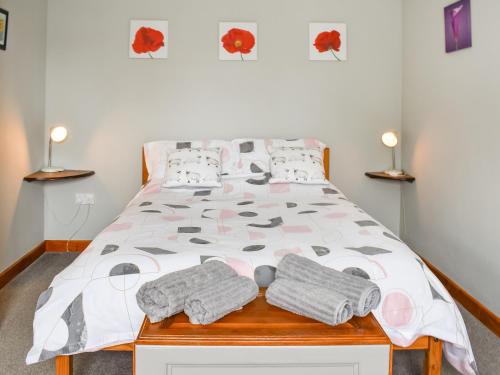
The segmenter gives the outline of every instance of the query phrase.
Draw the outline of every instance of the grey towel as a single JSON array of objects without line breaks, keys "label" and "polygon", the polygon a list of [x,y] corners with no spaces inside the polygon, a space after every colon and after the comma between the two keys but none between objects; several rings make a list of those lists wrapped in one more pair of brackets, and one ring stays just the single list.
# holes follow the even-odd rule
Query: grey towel
[{"label": "grey towel", "polygon": [[224,263],[219,261],[208,261],[200,265],[195,266],[179,271],[173,272],[141,286],[136,295],[137,302],[139,306],[146,314],[153,324],[182,311],[184,308],[185,301],[189,294],[203,287],[208,283],[217,283],[226,279],[236,277],[237,273],[230,267]]},{"label": "grey towel", "polygon": [[335,291],[344,295],[352,303],[354,315],[363,317],[369,314],[371,310],[375,309],[381,301],[381,292],[377,285],[366,279],[341,272],[321,265],[307,258],[288,253],[281,261],[278,265],[276,273],[276,278],[286,278],[316,285]]},{"label": "grey towel", "polygon": [[278,279],[269,286],[266,292],[266,299],[268,303],[299,315],[305,316],[333,326],[344,323],[353,317],[353,310],[352,306],[346,297],[339,293],[328,289],[290,279]]},{"label": "grey towel", "polygon": [[204,288],[194,291],[186,300],[184,312],[189,316],[191,324],[209,324],[240,308],[255,299],[258,294],[258,286],[252,279],[241,276],[218,282],[212,282]]}]

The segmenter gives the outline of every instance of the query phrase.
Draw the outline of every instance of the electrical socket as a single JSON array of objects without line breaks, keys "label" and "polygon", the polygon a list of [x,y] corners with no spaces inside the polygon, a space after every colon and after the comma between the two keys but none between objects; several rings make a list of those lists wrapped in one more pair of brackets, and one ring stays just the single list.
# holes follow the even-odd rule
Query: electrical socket
[{"label": "electrical socket", "polygon": [[94,194],[90,193],[77,193],[75,196],[75,202],[76,204],[89,205],[94,205],[95,203],[95,198]]}]

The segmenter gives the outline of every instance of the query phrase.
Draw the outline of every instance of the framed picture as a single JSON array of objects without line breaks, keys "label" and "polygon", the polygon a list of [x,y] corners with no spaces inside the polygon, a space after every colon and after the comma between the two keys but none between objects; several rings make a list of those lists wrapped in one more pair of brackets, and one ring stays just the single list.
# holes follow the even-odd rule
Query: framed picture
[{"label": "framed picture", "polygon": [[343,61],[347,60],[347,25],[343,23],[309,23],[309,60],[334,61]]},{"label": "framed picture", "polygon": [[137,59],[166,59],[168,56],[168,21],[160,20],[132,20],[130,26],[129,57]]},{"label": "framed picture", "polygon": [[444,8],[445,30],[446,52],[448,53],[471,47],[472,47],[471,18],[471,9],[470,0],[460,0]]},{"label": "framed picture", "polygon": [[0,50],[6,50],[7,42],[8,21],[9,13],[5,10],[0,8]]},{"label": "framed picture", "polygon": [[219,59],[222,60],[248,61],[253,60],[257,60],[257,23],[243,22],[219,22]]}]

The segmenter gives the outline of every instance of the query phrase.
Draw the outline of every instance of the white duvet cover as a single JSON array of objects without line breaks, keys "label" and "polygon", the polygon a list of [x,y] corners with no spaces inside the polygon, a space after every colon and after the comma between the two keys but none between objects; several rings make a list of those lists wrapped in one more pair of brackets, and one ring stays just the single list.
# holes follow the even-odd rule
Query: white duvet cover
[{"label": "white duvet cover", "polygon": [[394,344],[408,346],[421,335],[430,335],[444,340],[447,359],[463,374],[475,374],[476,368],[466,329],[459,311],[447,291],[416,254],[387,229],[342,195],[335,186],[320,186],[289,184],[268,184],[268,176],[249,179],[224,179],[222,189],[160,189],[161,181],[153,181],[144,187],[115,221],[100,233],[85,251],[68,267],[55,277],[50,287],[39,298],[34,320],[34,344],[27,357],[27,363],[39,362],[58,355],[97,350],[108,346],[134,341],[144,317],[136,302],[135,295],[140,286],[167,273],[199,264],[213,257],[224,261],[242,275],[252,277],[263,287],[273,280],[275,268],[282,257],[289,253],[300,254],[329,267],[370,279],[381,288],[382,300],[374,315]]}]

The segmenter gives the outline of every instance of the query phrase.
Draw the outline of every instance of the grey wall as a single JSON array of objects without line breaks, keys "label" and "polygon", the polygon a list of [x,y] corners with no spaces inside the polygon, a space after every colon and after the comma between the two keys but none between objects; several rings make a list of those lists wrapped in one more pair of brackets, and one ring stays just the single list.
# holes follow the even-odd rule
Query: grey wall
[{"label": "grey wall", "polygon": [[10,11],[7,51],[0,51],[0,164],[2,168],[2,180],[0,186],[0,272],[6,268],[43,240],[43,194],[42,187],[22,182],[23,177],[37,169],[43,156],[44,98],[45,66],[45,46],[47,1],[9,0],[0,0],[0,7]]},{"label": "grey wall", "polygon": [[498,315],[500,311],[498,287],[500,283],[500,238],[499,234],[500,180],[498,169],[500,161],[500,72],[500,45],[498,41],[498,19],[500,4],[499,0],[484,0],[472,1],[473,48],[449,54],[444,53],[443,7],[451,2],[443,0],[404,0],[404,123],[403,128],[404,144],[403,165],[417,177],[415,185],[405,185],[402,193],[406,224],[402,227],[403,237],[410,245]]},{"label": "grey wall", "polygon": [[[72,225],[61,225],[70,219],[75,211],[74,196],[76,192],[96,193],[96,203],[89,220],[76,238],[92,238],[119,213],[140,186],[140,147],[143,142],[161,139],[260,137],[317,137],[332,147],[332,179],[341,189],[370,213],[397,232],[399,227],[400,185],[370,180],[363,175],[365,171],[386,168],[390,162],[390,153],[380,142],[381,133],[389,129],[401,130],[401,1],[327,0],[304,1],[266,0],[220,0],[207,2],[202,0],[143,1],[123,0],[50,0],[48,15],[47,84],[46,125],[64,121],[70,132],[67,142],[55,148],[55,163],[74,168],[96,169],[96,176],[89,179],[46,185],[45,238],[64,239],[84,220],[84,209]],[[168,19],[170,28],[169,59],[153,61],[128,59],[129,19]],[[246,63],[218,60],[218,22],[231,20],[258,21],[259,61]],[[348,23],[349,59],[346,63],[308,62],[308,25],[310,21],[335,21]]]}]

